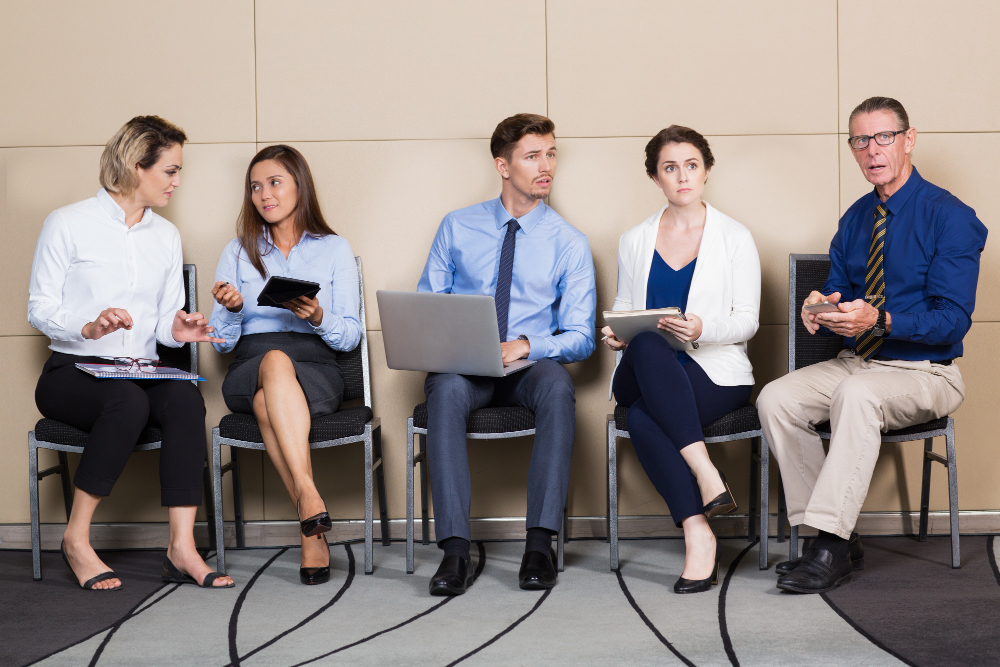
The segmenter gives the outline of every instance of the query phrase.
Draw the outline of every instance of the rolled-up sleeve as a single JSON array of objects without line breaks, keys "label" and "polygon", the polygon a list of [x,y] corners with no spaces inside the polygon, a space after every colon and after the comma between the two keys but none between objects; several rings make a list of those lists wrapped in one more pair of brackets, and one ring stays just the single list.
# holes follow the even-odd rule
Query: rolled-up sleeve
[{"label": "rolled-up sleeve", "polygon": [[332,349],[340,351],[349,351],[358,346],[361,336],[359,280],[356,261],[349,243],[344,240],[337,245],[335,262],[331,285],[331,308],[324,314],[320,325],[312,328]]},{"label": "rolled-up sleeve", "polygon": [[[214,304],[209,324],[215,329],[214,336],[225,339],[225,343],[213,343],[213,347],[220,353],[230,352],[236,345],[241,335],[243,314],[243,309],[237,312],[232,312],[216,301]],[[239,243],[237,239],[229,243],[223,251],[217,266],[214,282],[226,282],[235,286],[239,286],[238,269],[238,259]]]}]

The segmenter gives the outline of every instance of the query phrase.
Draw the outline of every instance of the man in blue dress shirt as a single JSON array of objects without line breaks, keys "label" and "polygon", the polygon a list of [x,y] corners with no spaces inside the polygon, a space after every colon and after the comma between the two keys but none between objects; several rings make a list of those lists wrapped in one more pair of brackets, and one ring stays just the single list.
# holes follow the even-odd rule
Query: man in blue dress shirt
[{"label": "man in blue dress shirt", "polygon": [[556,166],[554,123],[544,116],[520,113],[499,123],[491,140],[491,150],[502,181],[501,197],[447,214],[438,229],[417,291],[495,296],[504,364],[526,358],[537,362],[526,369],[502,378],[430,373],[425,381],[428,409],[427,444],[437,539],[445,555],[429,586],[432,595],[462,595],[473,578],[470,547],[471,484],[465,433],[470,411],[489,406],[523,406],[535,412],[536,430],[528,478],[527,544],[519,575],[521,589],[551,588],[557,581],[550,540],[560,527],[567,491],[574,438],[575,398],[572,380],[561,364],[585,360],[593,351],[596,295],[593,263],[587,237],[569,224],[543,201],[550,191]]},{"label": "man in blue dress shirt", "polygon": [[[801,559],[779,563],[777,588],[800,593],[822,593],[850,580],[852,570],[863,567],[863,550],[854,528],[867,492],[880,447],[880,431],[893,430],[943,417],[958,409],[966,392],[957,364],[974,309],[980,258],[988,232],[973,210],[945,190],[924,180],[910,162],[917,134],[900,102],[890,98],[873,97],[860,104],[849,117],[849,144],[858,165],[875,190],[856,201],[842,217],[830,247],[831,269],[826,285],[805,299],[800,315],[807,330],[814,335],[822,327],[844,337],[844,349],[836,359],[801,368],[765,386],[757,403],[766,437],[779,462],[791,524],[818,528],[819,535]],[[830,420],[832,435],[827,455],[813,426]],[[807,311],[806,306],[824,301],[838,304],[840,309],[818,315]]]}]

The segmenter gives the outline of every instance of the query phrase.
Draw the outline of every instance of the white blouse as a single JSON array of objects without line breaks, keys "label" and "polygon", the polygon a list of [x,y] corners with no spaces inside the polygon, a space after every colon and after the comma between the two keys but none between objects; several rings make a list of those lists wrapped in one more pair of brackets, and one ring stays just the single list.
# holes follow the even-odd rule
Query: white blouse
[{"label": "white blouse", "polygon": [[[171,347],[181,347],[170,332],[175,314],[184,305],[183,262],[179,231],[170,222],[146,208],[141,221],[130,228],[125,224],[125,212],[102,187],[95,197],[57,209],[46,218],[36,245],[29,286],[28,319],[30,324],[50,338],[52,351],[83,356],[157,358],[156,341]],[[97,340],[85,340],[80,330],[110,306],[125,309],[133,319],[132,330],[120,329]]]}]

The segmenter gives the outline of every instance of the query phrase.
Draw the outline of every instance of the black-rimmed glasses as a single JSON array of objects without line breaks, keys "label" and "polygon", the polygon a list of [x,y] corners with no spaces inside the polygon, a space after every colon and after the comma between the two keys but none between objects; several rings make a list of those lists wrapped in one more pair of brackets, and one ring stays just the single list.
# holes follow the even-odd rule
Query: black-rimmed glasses
[{"label": "black-rimmed glasses", "polygon": [[850,147],[855,150],[860,150],[866,148],[869,144],[870,140],[874,139],[877,145],[886,146],[893,144],[896,135],[907,132],[905,130],[899,131],[886,131],[878,133],[875,135],[858,135],[850,137],[847,140]]},{"label": "black-rimmed glasses", "polygon": [[117,370],[122,371],[131,372],[135,371],[140,372],[154,372],[159,364],[159,361],[154,359],[124,357],[114,358],[114,363]]}]

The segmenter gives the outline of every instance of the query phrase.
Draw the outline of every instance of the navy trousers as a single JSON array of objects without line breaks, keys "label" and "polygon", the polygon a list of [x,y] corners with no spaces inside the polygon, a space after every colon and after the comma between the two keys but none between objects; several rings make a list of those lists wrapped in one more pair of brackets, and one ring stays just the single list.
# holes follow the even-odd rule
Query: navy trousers
[{"label": "navy trousers", "polygon": [[626,349],[614,376],[613,391],[617,402],[629,407],[627,426],[640,463],[658,491],[667,503],[675,524],[679,526],[683,520],[704,511],[700,490],[695,477],[679,450],[703,439],[703,427],[748,403],[752,389],[750,385],[722,386],[714,384],[696,362],[681,364],[674,349],[656,332],[644,332],[633,339]]},{"label": "navy trousers", "polygon": [[523,371],[501,378],[430,373],[425,380],[428,409],[427,450],[434,514],[436,538],[438,542],[453,536],[470,540],[471,483],[466,438],[466,422],[471,411],[485,407],[522,406],[534,411],[536,426],[528,479],[526,528],[539,527],[559,531],[567,493],[575,431],[575,395],[572,381],[567,371],[552,359],[543,359]]}]

